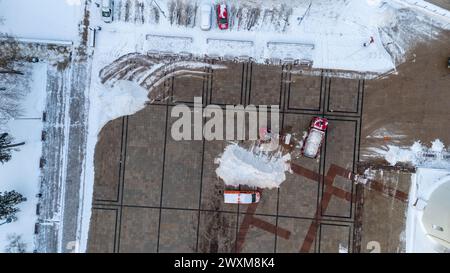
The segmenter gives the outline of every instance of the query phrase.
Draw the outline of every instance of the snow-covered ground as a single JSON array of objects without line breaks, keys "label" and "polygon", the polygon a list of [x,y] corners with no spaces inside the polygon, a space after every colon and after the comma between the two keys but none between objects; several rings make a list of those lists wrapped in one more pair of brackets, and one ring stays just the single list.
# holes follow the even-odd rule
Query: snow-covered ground
[{"label": "snow-covered ground", "polygon": [[0,32],[7,33],[16,37],[34,39],[65,40],[73,41],[78,39],[79,29],[79,19],[82,13],[82,0],[36,0],[32,1],[28,0],[0,0],[0,18],[2,18],[2,23],[0,23]]},{"label": "snow-covered ground", "polygon": [[386,149],[373,148],[372,151],[376,154],[383,157],[390,165],[394,166],[398,163],[407,163],[419,167],[450,169],[450,152],[445,147],[444,143],[438,139],[437,139],[432,142],[430,147],[428,147],[419,141],[417,141],[410,147],[405,148],[392,145],[388,145]]},{"label": "snow-covered ground", "polygon": [[[5,247],[8,243],[7,236],[14,233],[22,236],[23,241],[26,245],[27,251],[30,252],[34,250],[34,227],[37,218],[36,213],[37,198],[36,195],[39,191],[40,173],[39,165],[42,152],[41,132],[43,127],[42,114],[44,108],[46,96],[46,76],[47,66],[44,62],[27,66],[25,69],[30,69],[30,77],[23,80],[29,80],[28,85],[30,89],[26,91],[26,96],[21,103],[22,115],[18,119],[7,121],[5,130],[12,135],[17,143],[24,141],[25,145],[19,147],[20,150],[12,153],[12,159],[3,165],[0,165],[0,190],[1,192],[14,190],[22,194],[28,200],[19,205],[20,212],[17,214],[18,220],[14,222],[0,226],[0,252],[4,251]],[[15,88],[12,86],[7,86],[7,88]]]},{"label": "snow-covered ground", "polygon": [[[192,28],[173,24],[165,17],[161,16],[158,23],[152,25],[150,29],[147,24],[139,24],[117,21],[107,25],[101,23],[98,19],[93,21],[103,26],[98,35],[97,47],[105,47],[120,49],[124,47],[131,46],[134,50],[143,52],[150,51],[172,52],[174,53],[189,52],[196,56],[211,55],[240,57],[244,55],[254,58],[257,62],[264,63],[266,59],[312,59],[314,68],[322,68],[377,72],[381,73],[393,69],[394,64],[389,54],[384,48],[379,35],[378,27],[386,21],[383,14],[386,10],[376,5],[370,5],[363,1],[332,1],[322,0],[310,6],[305,4],[292,5],[292,14],[289,18],[288,26],[285,31],[274,30],[271,24],[263,24],[262,20],[256,22],[254,28],[249,30],[235,29],[228,31],[222,31],[214,27],[209,31],[203,31],[198,27]],[[263,11],[270,9],[279,8],[280,5],[264,3],[258,7]],[[368,42],[371,36],[375,37],[375,43],[364,48],[363,43]],[[159,1],[163,10],[168,13],[163,1]],[[97,15],[94,9],[93,18]],[[171,36],[164,39],[160,36]],[[303,18],[300,23],[299,18]]]},{"label": "snow-covered ground", "polygon": [[[382,73],[395,68],[395,64],[424,33],[430,36],[429,22],[419,14],[412,12],[405,12],[400,9],[408,6],[400,5],[401,1],[360,0],[356,1],[342,0],[321,0],[312,2],[307,1],[279,3],[271,1],[263,1],[257,4],[253,1],[229,1],[230,29],[225,31],[218,29],[215,25],[208,31],[203,31],[193,23],[182,25],[176,23],[170,15],[170,1],[158,1],[164,15],[159,13],[157,20],[146,18],[153,16],[143,11],[144,16],[128,12],[135,10],[138,4],[142,4],[148,10],[155,6],[149,1],[131,1],[129,6],[120,0],[116,5],[115,21],[111,24],[102,24],[98,12],[94,9],[91,15],[94,19],[93,24],[102,25],[102,29],[98,34],[98,47],[122,48],[129,46],[140,52],[153,51],[179,53],[189,52],[196,56],[209,55],[227,57],[250,56],[257,62],[263,63],[269,59],[312,59],[314,68],[335,69]],[[199,12],[191,14],[190,22],[197,22],[201,19]],[[432,23],[443,26],[447,24],[445,18]],[[374,42],[364,48],[363,43],[369,43],[370,37],[374,37]],[[189,1],[194,6],[201,1]],[[402,24],[414,25],[410,29]],[[401,34],[395,32],[400,26]],[[282,15],[273,15],[277,11]],[[151,22],[138,23],[142,20]]]},{"label": "snow-covered ground", "polygon": [[[444,248],[432,240],[428,236],[423,222],[424,210],[431,195],[436,188],[444,183],[450,183],[450,153],[441,140],[437,139],[432,142],[430,148],[418,141],[417,141],[410,147],[405,148],[389,145],[386,150],[376,149],[372,150],[382,157],[393,166],[399,163],[405,163],[417,168],[417,172],[412,176],[409,196],[406,225],[406,252],[441,252],[446,250]],[[441,217],[447,217],[445,214]]]}]

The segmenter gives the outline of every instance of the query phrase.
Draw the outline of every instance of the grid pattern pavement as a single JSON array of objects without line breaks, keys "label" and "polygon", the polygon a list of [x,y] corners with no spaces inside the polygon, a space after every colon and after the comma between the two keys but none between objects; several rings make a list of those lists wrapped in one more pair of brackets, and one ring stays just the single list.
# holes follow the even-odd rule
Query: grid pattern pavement
[{"label": "grid pattern pavement", "polygon": [[[94,198],[88,246],[89,252],[333,252],[337,252],[341,246],[353,251],[355,224],[355,188],[348,176],[338,174],[341,169],[354,173],[358,159],[364,80],[329,78],[324,70],[321,76],[307,76],[296,73],[296,66],[267,66],[250,63],[226,63],[227,69],[213,70],[205,67],[203,76],[174,78],[168,79],[164,84],[170,95],[170,99],[150,105],[136,114],[111,121],[102,131],[96,148]],[[287,174],[287,180],[277,189],[263,191],[260,203],[254,206],[223,204],[224,183],[216,177],[214,159],[221,154],[226,145],[227,141],[174,141],[170,135],[171,124],[176,120],[169,115],[172,107],[182,102],[193,107],[193,96],[202,96],[204,108],[210,104],[225,105],[230,104],[279,105],[282,128],[290,126],[293,131],[301,132],[307,129],[312,116],[318,115],[327,117],[331,122],[319,160],[302,158],[293,160],[293,164],[301,167],[292,174]]]}]

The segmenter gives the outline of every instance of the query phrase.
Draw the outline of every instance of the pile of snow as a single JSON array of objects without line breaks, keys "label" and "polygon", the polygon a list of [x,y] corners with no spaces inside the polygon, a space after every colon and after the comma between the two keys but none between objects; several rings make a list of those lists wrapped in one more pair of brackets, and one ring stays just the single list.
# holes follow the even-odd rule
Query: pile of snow
[{"label": "pile of snow", "polygon": [[389,164],[393,166],[400,162],[403,163],[407,163],[411,164],[415,166],[427,167],[440,168],[450,168],[450,154],[441,140],[437,139],[432,142],[430,149],[424,145],[419,141],[414,142],[412,146],[408,148],[402,148],[397,146],[391,145],[387,145],[388,150],[376,149],[371,149],[384,157],[384,158]]},{"label": "pile of snow", "polygon": [[436,139],[436,140],[432,142],[432,146],[430,150],[433,152],[439,153],[444,151],[445,147],[444,143],[438,139]]},{"label": "pile of snow", "polygon": [[110,88],[104,88],[100,89],[98,95],[96,103],[93,105],[97,111],[99,119],[99,122],[96,127],[98,131],[109,121],[124,116],[133,114],[144,108],[148,100],[148,91],[135,83],[136,82],[119,80]]},{"label": "pile of snow", "polygon": [[258,155],[235,144],[231,144],[225,148],[225,150],[221,157],[215,161],[220,165],[216,170],[216,174],[224,181],[226,185],[233,186],[245,185],[253,187],[264,188],[270,189],[279,187],[282,182],[286,180],[285,172],[289,170],[289,165],[290,155],[275,157],[270,157],[265,154],[260,154]]}]

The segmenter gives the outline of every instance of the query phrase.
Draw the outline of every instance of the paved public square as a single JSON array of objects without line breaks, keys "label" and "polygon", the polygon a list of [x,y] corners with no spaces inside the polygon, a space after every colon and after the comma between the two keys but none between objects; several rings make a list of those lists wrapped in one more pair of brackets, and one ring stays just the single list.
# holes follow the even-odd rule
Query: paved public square
[{"label": "paved public square", "polygon": [[[330,78],[325,74],[317,76],[304,76],[297,68],[290,65],[280,66],[257,65],[251,62],[241,63],[209,61],[224,65],[227,69],[206,69],[204,76],[174,77],[163,84],[170,91],[170,99],[156,102],[134,115],[120,118],[109,123],[101,132],[95,155],[96,176],[94,192],[94,202],[88,251],[96,252],[338,252],[340,246],[352,252],[355,214],[355,188],[348,175],[340,175],[336,168],[344,169],[351,173],[355,171],[358,154],[364,80],[335,78]],[[312,117],[318,115],[327,117],[331,122],[321,156],[316,160],[304,158],[293,160],[296,167],[293,174],[287,174],[287,180],[277,189],[263,191],[260,203],[254,206],[223,204],[224,183],[216,176],[214,159],[221,154],[228,143],[224,141],[174,141],[170,135],[171,125],[176,119],[169,116],[173,106],[182,103],[193,106],[193,96],[202,96],[204,107],[210,104],[224,105],[278,105],[281,110],[280,116],[282,128],[290,127],[293,132],[305,132]],[[339,194],[330,194],[324,184],[331,179],[334,188],[340,189]]]}]

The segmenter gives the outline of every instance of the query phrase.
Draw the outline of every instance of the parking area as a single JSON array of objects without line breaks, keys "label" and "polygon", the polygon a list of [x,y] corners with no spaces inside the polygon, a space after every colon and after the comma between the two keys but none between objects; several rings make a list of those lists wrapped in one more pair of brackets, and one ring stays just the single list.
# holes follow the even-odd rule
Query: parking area
[{"label": "parking area", "polygon": [[[96,149],[94,199],[88,248],[92,252],[338,252],[340,248],[352,251],[355,213],[355,189],[348,174],[355,171],[358,153],[362,98],[364,86],[364,80],[331,78],[321,75],[313,77],[303,75],[292,66],[268,66],[245,63],[210,61],[228,67],[223,69],[206,68],[203,75],[192,77],[171,77],[164,85],[169,88],[170,99],[150,105],[136,114],[114,120],[102,129]],[[281,110],[280,117],[283,128],[291,127],[293,131],[303,132],[314,115],[322,115],[330,119],[330,126],[321,156],[318,160],[302,158],[293,161],[293,171],[279,189],[263,190],[261,202],[255,205],[232,205],[223,203],[224,183],[215,174],[216,165],[214,161],[225,149],[227,141],[174,141],[170,135],[171,125],[176,119],[171,117],[170,113],[173,106],[183,102],[192,107],[193,96],[202,96],[204,107],[210,104],[225,105],[230,104],[279,105]]]},{"label": "parking area", "polygon": [[[138,24],[158,24],[167,22],[171,25],[177,25],[192,28],[199,25],[200,20],[198,14],[202,1],[193,1],[171,0],[166,3],[164,1],[142,0],[115,0],[114,17],[116,21]],[[289,19],[292,17],[293,9],[287,5],[283,4],[273,9],[267,9],[263,7],[257,6],[251,1],[233,1],[228,4],[229,12],[229,28],[235,30],[251,30],[268,29],[283,32],[289,25]]]}]

